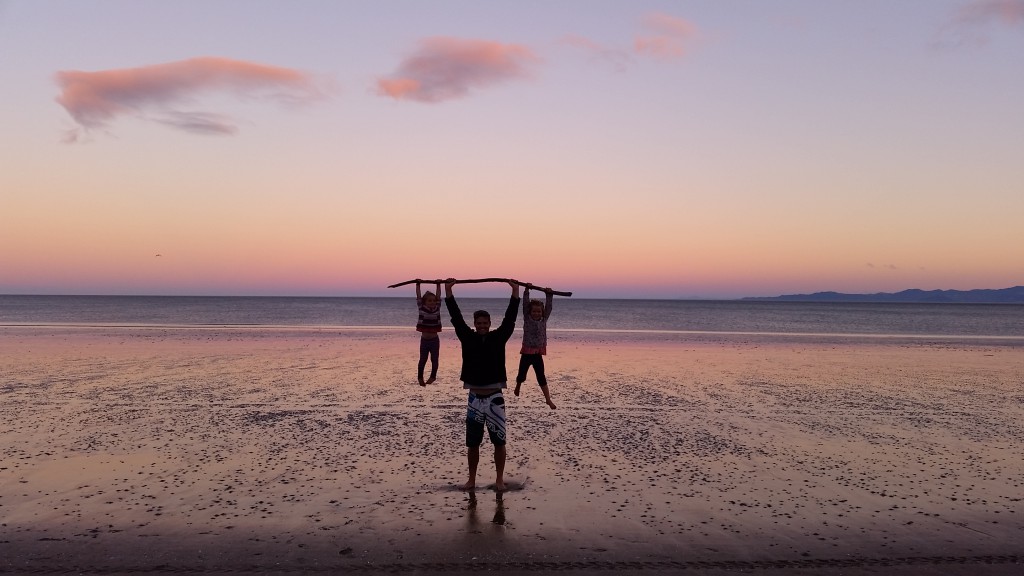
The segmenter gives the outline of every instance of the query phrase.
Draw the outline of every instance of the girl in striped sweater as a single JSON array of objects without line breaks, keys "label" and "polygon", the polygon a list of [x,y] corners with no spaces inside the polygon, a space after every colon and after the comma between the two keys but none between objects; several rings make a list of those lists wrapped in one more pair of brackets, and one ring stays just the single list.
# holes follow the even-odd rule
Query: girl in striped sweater
[{"label": "girl in striped sweater", "polygon": [[[418,364],[418,381],[420,386],[425,386],[432,383],[436,380],[440,342],[439,334],[442,330],[440,307],[439,303],[440,283],[435,286],[436,293],[428,291],[421,295],[421,282],[416,281],[416,299],[419,313],[416,330],[421,333],[420,346],[420,354]],[[424,371],[428,355],[431,361],[431,372],[428,379],[424,381]]]}]

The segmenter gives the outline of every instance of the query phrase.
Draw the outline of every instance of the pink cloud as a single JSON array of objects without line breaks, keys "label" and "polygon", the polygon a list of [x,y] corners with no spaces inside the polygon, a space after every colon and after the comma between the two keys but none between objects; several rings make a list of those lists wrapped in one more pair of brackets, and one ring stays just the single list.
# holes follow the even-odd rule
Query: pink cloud
[{"label": "pink cloud", "polygon": [[639,54],[665,59],[675,59],[685,55],[687,46],[697,37],[697,30],[695,26],[684,19],[660,13],[654,13],[645,17],[643,23],[645,30],[644,34],[636,37],[634,41],[634,49]]},{"label": "pink cloud", "polygon": [[473,90],[493,85],[510,80],[529,76],[529,68],[540,60],[529,48],[515,44],[505,44],[491,41],[436,37],[422,40],[416,52],[401,62],[397,71],[390,77],[378,79],[377,86],[379,94],[397,99],[404,99],[430,103],[463,97]]},{"label": "pink cloud", "polygon": [[217,57],[201,57],[186,60],[148,66],[91,72],[77,71],[58,71],[55,78],[62,91],[56,100],[71,116],[79,126],[68,134],[67,141],[75,141],[85,132],[107,128],[117,117],[129,115],[150,120],[190,132],[204,134],[231,134],[237,131],[235,124],[226,116],[202,111],[181,111],[178,106],[207,93],[226,93],[241,97],[262,97],[286,104],[302,103],[319,97],[320,93],[309,74],[291,69]]},{"label": "pink cloud", "polygon": [[962,23],[972,24],[999,21],[1012,25],[1024,24],[1024,0],[973,0],[959,10],[957,20]]},{"label": "pink cloud", "polygon": [[936,46],[984,45],[989,42],[988,32],[991,25],[1000,23],[1010,26],[1024,26],[1024,0],[971,0],[952,14],[948,22],[938,30]]}]

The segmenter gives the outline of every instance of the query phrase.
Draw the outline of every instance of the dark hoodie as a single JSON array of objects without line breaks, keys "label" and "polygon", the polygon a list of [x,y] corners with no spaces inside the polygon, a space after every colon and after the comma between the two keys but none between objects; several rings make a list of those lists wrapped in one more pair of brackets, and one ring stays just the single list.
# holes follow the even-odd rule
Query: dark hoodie
[{"label": "dark hoodie", "polygon": [[444,298],[451,321],[462,348],[462,368],[459,379],[464,383],[464,388],[488,388],[507,381],[505,361],[505,345],[514,332],[519,297],[511,297],[503,319],[499,327],[482,335],[477,333],[475,329],[467,324],[462,315],[454,296]]}]

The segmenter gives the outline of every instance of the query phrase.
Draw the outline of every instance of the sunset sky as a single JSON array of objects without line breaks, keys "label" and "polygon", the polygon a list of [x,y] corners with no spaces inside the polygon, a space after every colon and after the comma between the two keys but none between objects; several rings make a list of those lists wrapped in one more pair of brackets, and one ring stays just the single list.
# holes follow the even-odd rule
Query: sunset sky
[{"label": "sunset sky", "polygon": [[517,0],[511,1],[0,0],[0,294],[88,294],[405,296],[385,286],[417,277],[511,277],[586,297],[723,298],[834,291],[860,293],[923,289],[1002,288],[1024,284],[1024,0]]}]

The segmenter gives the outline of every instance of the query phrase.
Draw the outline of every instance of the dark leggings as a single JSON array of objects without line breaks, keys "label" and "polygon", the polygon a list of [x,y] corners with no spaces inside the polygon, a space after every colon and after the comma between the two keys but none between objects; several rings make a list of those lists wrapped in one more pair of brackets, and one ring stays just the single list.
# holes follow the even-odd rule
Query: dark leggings
[{"label": "dark leggings", "polygon": [[421,338],[420,345],[420,355],[418,365],[418,377],[421,381],[423,378],[425,365],[429,355],[431,362],[431,371],[430,378],[436,378],[440,343],[440,338]]},{"label": "dark leggings", "polygon": [[518,373],[516,379],[517,384],[525,381],[529,367],[533,366],[539,386],[547,386],[547,382],[544,369],[543,355],[539,354],[521,354]]}]

